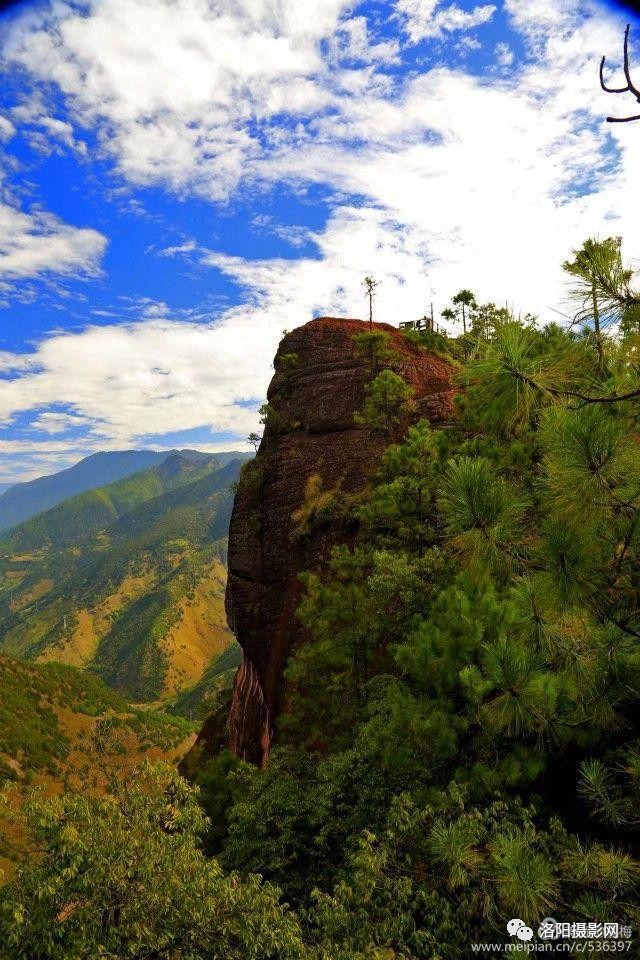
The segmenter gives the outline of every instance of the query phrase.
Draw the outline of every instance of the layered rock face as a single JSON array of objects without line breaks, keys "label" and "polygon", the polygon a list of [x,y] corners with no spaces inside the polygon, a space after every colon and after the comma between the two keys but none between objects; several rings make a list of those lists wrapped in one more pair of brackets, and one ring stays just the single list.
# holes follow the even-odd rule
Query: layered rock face
[{"label": "layered rock face", "polygon": [[[354,422],[354,415],[362,408],[371,367],[353,342],[353,337],[369,328],[359,320],[318,318],[284,336],[274,362],[276,371],[267,395],[273,411],[256,458],[243,472],[236,496],[230,527],[226,603],[228,622],[243,649],[244,659],[236,678],[227,727],[229,748],[245,759],[263,766],[268,756],[276,719],[286,697],[284,670],[291,651],[306,638],[295,614],[301,595],[300,572],[321,568],[333,545],[354,536],[346,530],[322,529],[300,538],[294,515],[303,502],[309,477],[319,478],[323,489],[352,493],[362,489],[375,471],[389,438]],[[409,342],[398,330],[385,324],[374,324],[375,329],[389,334],[396,355],[392,367],[414,388],[416,408],[410,420],[425,418],[440,424],[450,416],[453,395],[452,368],[446,361]],[[410,425],[402,423],[400,433]]]}]

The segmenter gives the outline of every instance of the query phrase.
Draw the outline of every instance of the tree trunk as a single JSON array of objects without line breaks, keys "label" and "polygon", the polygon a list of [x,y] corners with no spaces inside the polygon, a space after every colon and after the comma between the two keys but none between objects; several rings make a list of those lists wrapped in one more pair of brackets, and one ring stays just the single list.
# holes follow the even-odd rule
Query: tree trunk
[{"label": "tree trunk", "polygon": [[597,300],[595,279],[592,283],[592,300],[594,327],[596,346],[600,368],[604,365],[603,350],[601,335],[599,316],[599,312]]}]

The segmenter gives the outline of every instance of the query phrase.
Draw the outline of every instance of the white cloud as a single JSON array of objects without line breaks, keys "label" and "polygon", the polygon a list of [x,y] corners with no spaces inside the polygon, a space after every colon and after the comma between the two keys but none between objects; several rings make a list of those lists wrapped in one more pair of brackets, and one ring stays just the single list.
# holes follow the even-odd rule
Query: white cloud
[{"label": "white cloud", "polygon": [[90,422],[86,417],[63,413],[49,411],[39,414],[29,425],[30,429],[40,431],[52,435],[56,435],[66,433],[71,429],[84,426]]},{"label": "white cloud", "polygon": [[506,42],[501,42],[496,45],[494,50],[498,64],[502,67],[508,67],[514,62],[514,52]]},{"label": "white cloud", "polygon": [[439,38],[448,32],[469,30],[489,22],[496,12],[496,6],[491,4],[479,5],[467,12],[454,4],[442,5],[441,0],[398,0],[397,10],[405,19],[404,28],[413,44],[427,38]]},{"label": "white cloud", "polygon": [[460,50],[464,53],[474,50],[478,50],[482,48],[482,43],[475,37],[464,34],[458,41],[456,45],[456,49]]},{"label": "white cloud", "polygon": [[339,29],[331,39],[329,46],[331,54],[334,60],[339,61],[343,59],[360,61],[366,63],[374,63],[378,65],[399,62],[400,45],[397,40],[389,40],[378,42],[372,41],[370,36],[366,16],[357,16],[342,22]]},{"label": "white cloud", "polygon": [[8,440],[0,439],[0,453],[4,455],[17,454],[25,456],[32,454],[42,455],[46,454],[55,455],[62,453],[66,453],[70,450],[71,445],[63,441],[45,441],[34,444],[31,440],[14,439]]},{"label": "white cloud", "polygon": [[158,256],[169,257],[173,257],[195,252],[197,249],[197,245],[195,241],[191,240],[180,244],[169,246],[158,251]]},{"label": "white cloud", "polygon": [[73,126],[67,121],[62,121],[57,118],[45,115],[37,119],[38,123],[49,136],[59,141],[72,150],[77,152],[83,156],[87,156],[88,150],[85,142],[76,140]]},{"label": "white cloud", "polygon": [[[4,42],[5,63],[25,67],[35,78],[55,82],[69,99],[77,122],[91,125],[99,121],[104,151],[114,156],[122,173],[135,184],[162,180],[178,190],[198,188],[212,198],[226,199],[238,183],[243,167],[256,161],[263,149],[260,126],[267,126],[283,112],[308,116],[330,104],[336,80],[320,55],[320,41],[333,37],[351,0],[317,0],[311,11],[297,0],[222,0],[213,7],[207,0],[107,0],[90,4],[90,16],[62,3],[16,24]],[[366,56],[367,37],[358,21],[344,24],[351,55]]]},{"label": "white cloud", "polygon": [[9,140],[15,135],[16,129],[13,123],[6,117],[0,114],[0,142]]},{"label": "white cloud", "polygon": [[61,274],[80,273],[95,273],[107,244],[106,238],[96,230],[89,228],[77,228],[44,211],[36,209],[26,213],[8,204],[0,202],[0,278],[11,280],[33,277],[48,272]]},{"label": "white cloud", "polygon": [[[640,250],[638,165],[640,125],[612,130],[603,121],[611,106],[596,82],[599,54],[620,47],[619,21],[605,13],[581,21],[577,2],[505,0],[510,18],[525,39],[530,56],[511,70],[478,77],[453,68],[422,68],[399,80],[366,61],[377,41],[340,0],[324,0],[310,19],[300,3],[224,2],[214,15],[204,0],[176,0],[172,4],[139,0],[103,0],[87,18],[67,8],[55,27],[14,37],[8,53],[39,76],[55,79],[71,100],[75,119],[95,125],[122,173],[134,182],[157,182],[224,200],[242,185],[290,184],[298,191],[319,183],[332,194],[331,212],[324,230],[278,224],[264,213],[255,225],[296,243],[314,243],[315,255],[252,261],[199,247],[190,239],[158,252],[166,256],[187,255],[227,274],[240,288],[244,302],[211,324],[178,319],[167,305],[143,298],[121,307],[130,320],[45,339],[20,377],[0,380],[0,418],[61,403],[87,421],[91,444],[123,446],[171,431],[204,426],[244,435],[256,427],[256,414],[240,401],[263,394],[270,374],[269,365],[282,329],[297,326],[313,314],[364,315],[360,278],[370,271],[381,280],[376,316],[394,323],[423,312],[433,298],[437,313],[462,285],[479,295],[551,318],[565,295],[559,263],[589,234],[622,234],[632,255]],[[421,37],[445,12],[454,26],[457,8],[407,0],[401,8]],[[514,53],[498,44],[496,61],[505,66]],[[365,66],[344,66],[345,50]]]},{"label": "white cloud", "polygon": [[0,373],[4,374],[13,372],[14,373],[32,368],[34,366],[33,359],[29,354],[17,354],[10,351],[0,350]]},{"label": "white cloud", "polygon": [[580,15],[581,5],[577,0],[504,0],[504,8],[515,28],[530,39],[538,37],[545,41],[552,31],[560,30],[564,31],[573,27]]},{"label": "white cloud", "polygon": [[[90,426],[89,435],[117,445],[130,445],[138,439],[210,424],[214,431],[228,430],[243,436],[255,427],[256,413],[237,403],[255,395],[256,383],[264,388],[265,368],[263,359],[272,339],[272,330],[261,325],[259,317],[248,317],[239,336],[238,324],[205,325],[161,319],[89,328],[79,333],[58,334],[45,339],[33,356],[33,369],[13,379],[0,379],[0,420],[8,421],[18,413],[64,405],[72,416],[83,418]],[[37,425],[42,427],[42,412]]]},{"label": "white cloud", "polygon": [[[474,284],[480,296],[508,300],[520,308],[540,311],[549,319],[548,307],[559,306],[565,293],[559,264],[585,236],[601,233],[625,235],[630,253],[640,248],[640,228],[635,213],[640,196],[636,174],[640,144],[640,127],[613,130],[602,121],[610,108],[596,81],[599,54],[620,39],[616,21],[601,17],[576,27],[548,30],[541,56],[506,79],[490,83],[451,69],[432,70],[407,82],[402,96],[395,99],[376,93],[360,98],[341,113],[316,123],[316,138],[302,149],[284,148],[270,162],[272,179],[289,178],[331,183],[338,190],[363,196],[402,234],[411,233],[416,252],[440,301],[455,292],[456,286]],[[352,259],[358,256],[358,247],[345,243]],[[353,151],[351,142],[365,143]]]}]

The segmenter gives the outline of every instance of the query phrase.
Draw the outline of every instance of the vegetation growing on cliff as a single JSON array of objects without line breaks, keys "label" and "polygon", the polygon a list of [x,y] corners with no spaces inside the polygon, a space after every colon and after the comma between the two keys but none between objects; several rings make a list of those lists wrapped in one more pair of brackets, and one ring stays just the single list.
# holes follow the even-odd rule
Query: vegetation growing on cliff
[{"label": "vegetation growing on cliff", "polygon": [[574,920],[617,919],[637,927],[639,868],[634,809],[638,794],[640,640],[640,460],[636,438],[640,390],[638,302],[629,272],[610,255],[614,247],[606,241],[581,276],[600,321],[580,302],[579,322],[572,330],[515,320],[493,305],[470,306],[468,335],[448,347],[461,362],[458,416],[452,425],[438,432],[422,421],[388,451],[366,501],[354,506],[361,532],[355,548],[336,547],[328,574],[308,573],[299,613],[313,640],[297,652],[288,669],[290,695],[267,771],[235,773],[244,791],[229,812],[230,833],[222,845],[222,860],[230,868],[259,871],[275,881],[342,945],[335,956],[375,956],[372,945],[393,955],[453,957],[493,926],[497,937],[511,915],[536,924],[550,912]]},{"label": "vegetation growing on cliff", "polygon": [[[640,691],[640,459],[638,452],[640,305],[629,271],[616,261],[607,242],[600,260],[575,258],[591,296],[591,315],[583,302],[575,328],[541,327],[464,296],[466,335],[440,344],[459,364],[460,391],[456,419],[441,431],[422,420],[388,448],[366,495],[345,503],[355,542],[335,548],[327,571],[308,571],[298,615],[311,636],[288,664],[288,696],[268,766],[259,771],[222,752],[199,771],[203,805],[216,821],[207,827],[186,784],[163,770],[139,773],[123,798],[116,783],[108,801],[33,801],[25,812],[43,853],[10,888],[2,923],[8,943],[27,943],[33,955],[61,956],[62,929],[77,938],[76,909],[90,940],[77,946],[78,957],[100,946],[113,955],[203,958],[211,956],[304,957],[310,960],[458,960],[474,941],[503,941],[508,919],[518,916],[535,927],[549,914],[563,921],[640,924],[637,798],[640,793],[638,702]],[[303,532],[316,522],[330,522],[327,495],[312,478],[297,522]],[[363,340],[372,378],[362,418],[378,417],[376,384],[394,362]],[[39,917],[24,919],[27,894],[43,906]],[[115,848],[98,840],[101,830],[122,841]],[[412,399],[394,379],[400,403]],[[85,870],[99,878],[89,891]],[[214,859],[203,857],[199,835]]]},{"label": "vegetation growing on cliff", "polygon": [[194,726],[182,717],[134,708],[97,677],[61,663],[31,664],[0,654],[0,775],[21,784],[36,781],[40,783],[61,783],[69,777],[81,780],[80,768],[88,758],[84,737],[101,718],[110,717],[117,727],[130,733],[136,747],[134,754],[151,746],[168,752],[193,735]]}]

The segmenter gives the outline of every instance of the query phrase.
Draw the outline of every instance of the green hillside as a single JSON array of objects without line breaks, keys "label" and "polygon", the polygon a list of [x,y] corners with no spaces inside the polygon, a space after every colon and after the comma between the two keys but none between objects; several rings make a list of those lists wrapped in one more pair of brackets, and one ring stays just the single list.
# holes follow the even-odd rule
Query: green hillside
[{"label": "green hillside", "polygon": [[78,754],[86,754],[81,741],[82,735],[89,733],[98,718],[112,717],[115,725],[136,737],[140,748],[156,747],[166,753],[174,750],[194,732],[191,725],[184,720],[158,713],[135,709],[96,677],[66,665],[56,664],[31,664],[0,654],[0,779],[7,778],[15,782],[39,782],[50,785],[60,782],[71,772],[77,769]]},{"label": "green hillside", "polygon": [[215,708],[218,703],[224,701],[225,709],[228,709],[228,700],[237,670],[242,660],[242,650],[238,642],[232,642],[206,670],[198,682],[175,698],[174,702],[167,706],[167,712],[190,719],[202,719]]},{"label": "green hillside", "polygon": [[123,771],[133,772],[144,759],[178,762],[195,740],[194,725],[179,717],[134,708],[96,677],[67,665],[57,664],[31,664],[0,654],[0,785],[7,786],[6,803],[0,804],[0,875],[5,881],[13,875],[25,837],[18,815],[21,800],[33,785],[47,796],[55,796],[74,789],[101,795],[107,787],[103,754],[106,745]]},{"label": "green hillside", "polygon": [[139,505],[149,500],[207,474],[221,464],[211,455],[189,455],[175,454],[158,464],[111,484],[79,494],[26,521],[6,534],[0,544],[0,552],[10,551],[15,552],[34,550],[53,544],[59,547],[82,542],[101,529]]},{"label": "green hillside", "polygon": [[[16,483],[0,483],[0,531],[7,530],[26,521],[30,518],[54,507],[59,503],[88,491],[103,487],[160,464],[170,457],[177,455],[190,459],[203,457],[196,451],[184,449],[167,451],[143,450],[106,451],[91,454],[67,469],[29,481]],[[221,466],[244,455],[235,451],[216,452],[216,459]]]},{"label": "green hillside", "polygon": [[234,486],[241,463],[235,460],[220,468],[215,458],[203,456],[195,460],[174,456],[159,465],[104,488],[77,496],[16,528],[0,544],[0,651],[39,662],[54,660],[91,670],[128,698],[144,701],[169,700],[196,684],[231,641],[224,612],[226,539]]}]

